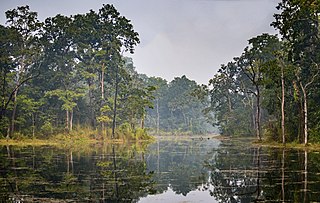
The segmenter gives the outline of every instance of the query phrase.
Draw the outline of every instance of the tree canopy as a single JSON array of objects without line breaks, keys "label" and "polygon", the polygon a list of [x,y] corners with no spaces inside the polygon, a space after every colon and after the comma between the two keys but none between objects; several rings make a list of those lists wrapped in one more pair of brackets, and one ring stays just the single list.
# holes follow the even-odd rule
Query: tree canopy
[{"label": "tree canopy", "polygon": [[275,20],[271,25],[277,29],[281,35],[281,39],[277,36],[263,34],[251,39],[241,55],[226,65],[222,65],[218,72],[209,82],[209,87],[204,88],[211,97],[211,104],[207,109],[215,113],[215,117],[222,133],[228,135],[256,135],[260,140],[262,136],[278,141],[297,141],[306,144],[310,141],[319,141],[319,103],[318,93],[319,89],[320,33],[319,20],[320,6],[319,1],[299,1],[282,0],[276,8],[281,12],[274,14]]}]

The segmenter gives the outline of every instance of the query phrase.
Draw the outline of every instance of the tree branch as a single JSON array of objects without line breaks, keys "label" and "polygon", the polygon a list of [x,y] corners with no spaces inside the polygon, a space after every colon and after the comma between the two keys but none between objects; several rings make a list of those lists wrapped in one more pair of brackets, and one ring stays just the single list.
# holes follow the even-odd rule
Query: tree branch
[{"label": "tree branch", "polygon": [[317,68],[317,72],[312,76],[311,81],[310,81],[305,85],[305,89],[314,82],[315,78],[317,77],[319,73],[319,69],[318,64],[315,63],[315,64]]},{"label": "tree branch", "polygon": [[12,98],[14,94],[19,88],[19,87],[25,83],[26,82],[30,80],[39,76],[40,74],[40,72],[38,72],[38,74],[34,76],[31,76],[27,78],[18,84],[16,86],[11,93],[8,99],[8,100],[4,106],[4,109],[7,109],[7,107],[12,99]]}]

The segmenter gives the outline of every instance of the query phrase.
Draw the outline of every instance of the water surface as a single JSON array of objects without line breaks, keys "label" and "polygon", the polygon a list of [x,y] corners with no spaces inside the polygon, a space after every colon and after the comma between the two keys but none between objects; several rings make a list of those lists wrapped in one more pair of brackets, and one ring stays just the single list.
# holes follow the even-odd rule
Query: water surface
[{"label": "water surface", "polygon": [[133,144],[111,145],[103,144],[92,146],[86,149],[73,148],[37,147],[22,147],[2,146],[0,153],[0,202],[159,202],[298,202],[319,202],[320,192],[320,152],[256,147],[251,145],[249,139],[219,141],[213,138],[199,138],[169,139],[159,139],[151,144]]}]

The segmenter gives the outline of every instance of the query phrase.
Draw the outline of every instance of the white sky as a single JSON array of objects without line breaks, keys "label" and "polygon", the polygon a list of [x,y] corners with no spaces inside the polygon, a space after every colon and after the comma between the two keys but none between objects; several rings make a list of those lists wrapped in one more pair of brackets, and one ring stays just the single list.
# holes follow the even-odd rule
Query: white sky
[{"label": "white sky", "polygon": [[92,9],[96,11],[104,4],[113,4],[122,15],[131,20],[135,30],[139,33],[141,42],[136,48],[135,54],[129,56],[133,58],[135,67],[139,73],[144,73],[150,76],[159,76],[170,81],[175,77],[186,75],[187,77],[200,83],[207,84],[209,80],[216,72],[220,68],[220,64],[229,62],[234,57],[240,55],[247,44],[247,40],[263,33],[277,33],[270,25],[273,20],[273,13],[278,12],[275,8],[279,0],[104,0],[27,0],[0,0],[0,23],[4,25],[5,21],[4,11],[24,5],[29,5],[31,10],[38,12],[39,19],[43,20],[47,17],[52,17],[59,13],[69,16],[73,14],[85,13]]}]

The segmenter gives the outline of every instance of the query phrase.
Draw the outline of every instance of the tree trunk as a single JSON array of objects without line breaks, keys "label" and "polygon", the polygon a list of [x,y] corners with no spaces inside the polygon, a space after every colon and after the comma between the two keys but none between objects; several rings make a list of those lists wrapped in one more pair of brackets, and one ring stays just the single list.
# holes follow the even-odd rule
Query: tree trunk
[{"label": "tree trunk", "polygon": [[20,85],[21,74],[25,71],[25,66],[24,62],[25,60],[25,56],[23,56],[21,60],[19,62],[20,69],[19,69],[17,74],[16,85],[15,89],[16,89],[14,93],[13,100],[14,105],[11,120],[11,126],[9,128],[9,134],[7,134],[7,139],[9,138],[8,136],[12,137],[13,134],[15,129],[15,119],[17,104],[17,97]]},{"label": "tree trunk", "polygon": [[141,129],[144,129],[144,114],[143,117],[141,119]]},{"label": "tree trunk", "polygon": [[282,137],[282,143],[285,144],[285,91],[284,74],[284,68],[282,64],[281,66],[281,81],[282,87],[281,85],[282,90],[281,107],[281,121]]},{"label": "tree trunk", "polygon": [[69,129],[69,110],[66,110],[66,130],[68,133]]},{"label": "tree trunk", "polygon": [[188,126],[185,114],[184,113],[183,111],[182,113],[184,121],[184,123],[187,127]]},{"label": "tree trunk", "polygon": [[92,82],[90,78],[88,81],[89,94],[88,92],[89,96],[89,100],[90,114],[90,123],[92,127],[95,127],[95,117],[92,102],[92,97],[93,99],[92,92]]},{"label": "tree trunk", "polygon": [[102,65],[101,81],[101,98],[104,99],[104,62]]},{"label": "tree trunk", "polygon": [[35,139],[35,117],[33,112],[32,115],[32,138]]},{"label": "tree trunk", "polygon": [[17,94],[18,90],[16,90],[14,94],[13,101],[14,105],[12,113],[11,122],[9,128],[9,134],[7,134],[7,139],[8,139],[13,136],[15,128],[15,119],[17,104]]},{"label": "tree trunk", "polygon": [[69,154],[66,154],[66,157],[67,161],[66,159],[67,163],[67,174],[69,174],[70,170],[70,162],[69,158],[70,160]]},{"label": "tree trunk", "polygon": [[114,103],[113,119],[112,130],[112,140],[115,136],[116,120],[117,108],[117,104],[118,88],[118,72],[119,67],[117,65],[116,70],[116,75],[115,88]]},{"label": "tree trunk", "polygon": [[304,142],[304,115],[303,106],[303,102],[301,98],[300,97],[298,103],[299,117],[298,138],[299,142],[302,143]]},{"label": "tree trunk", "polygon": [[303,104],[304,120],[304,144],[307,145],[308,141],[308,118],[307,101],[307,95],[305,87],[303,86],[301,82],[300,81],[300,86],[302,90],[303,94]]},{"label": "tree trunk", "polygon": [[316,73],[312,76],[310,81],[308,82],[303,86],[302,82],[299,75],[297,74],[296,76],[300,82],[299,83],[301,89],[303,93],[303,103],[304,121],[304,144],[307,145],[308,143],[308,116],[307,99],[307,90],[308,86],[312,84],[317,77],[319,73],[318,65],[316,64],[315,64],[317,67],[317,73]]},{"label": "tree trunk", "polygon": [[256,85],[257,94],[256,95],[256,100],[257,98],[256,105],[256,109],[257,107],[256,112],[256,135],[259,140],[261,140],[261,128],[260,124],[261,120],[260,99],[260,90],[258,86]]},{"label": "tree trunk", "polygon": [[157,139],[157,171],[159,175],[160,173],[160,146],[159,139]]},{"label": "tree trunk", "polygon": [[[3,121],[4,116],[5,118],[6,109],[5,105],[6,101],[5,103],[6,87],[6,72],[4,69],[2,72],[2,68],[3,68],[1,65],[1,71],[3,75],[2,93],[1,97],[2,96],[1,106],[0,117],[0,121]],[[0,130],[2,131],[2,127]]]},{"label": "tree trunk", "polygon": [[157,116],[156,133],[159,134],[159,128],[160,122],[159,107],[159,99],[155,100],[157,101],[156,106]]},{"label": "tree trunk", "polygon": [[[297,81],[293,80],[293,86],[295,93],[294,92],[296,104],[298,109],[299,117],[298,130],[298,134],[297,132],[299,142],[304,142],[303,140],[304,134],[303,136],[304,122],[303,124],[304,119],[303,104],[300,94],[300,90],[297,84]],[[300,77],[296,76],[298,80],[300,79],[298,78]],[[300,83],[299,85],[301,85]]]},{"label": "tree trunk", "polygon": [[70,151],[70,156],[71,170],[71,174],[75,173],[74,172],[74,164],[73,157],[73,153],[74,152]]},{"label": "tree trunk", "polygon": [[73,129],[73,108],[70,113],[70,126],[69,130],[72,131]]}]

